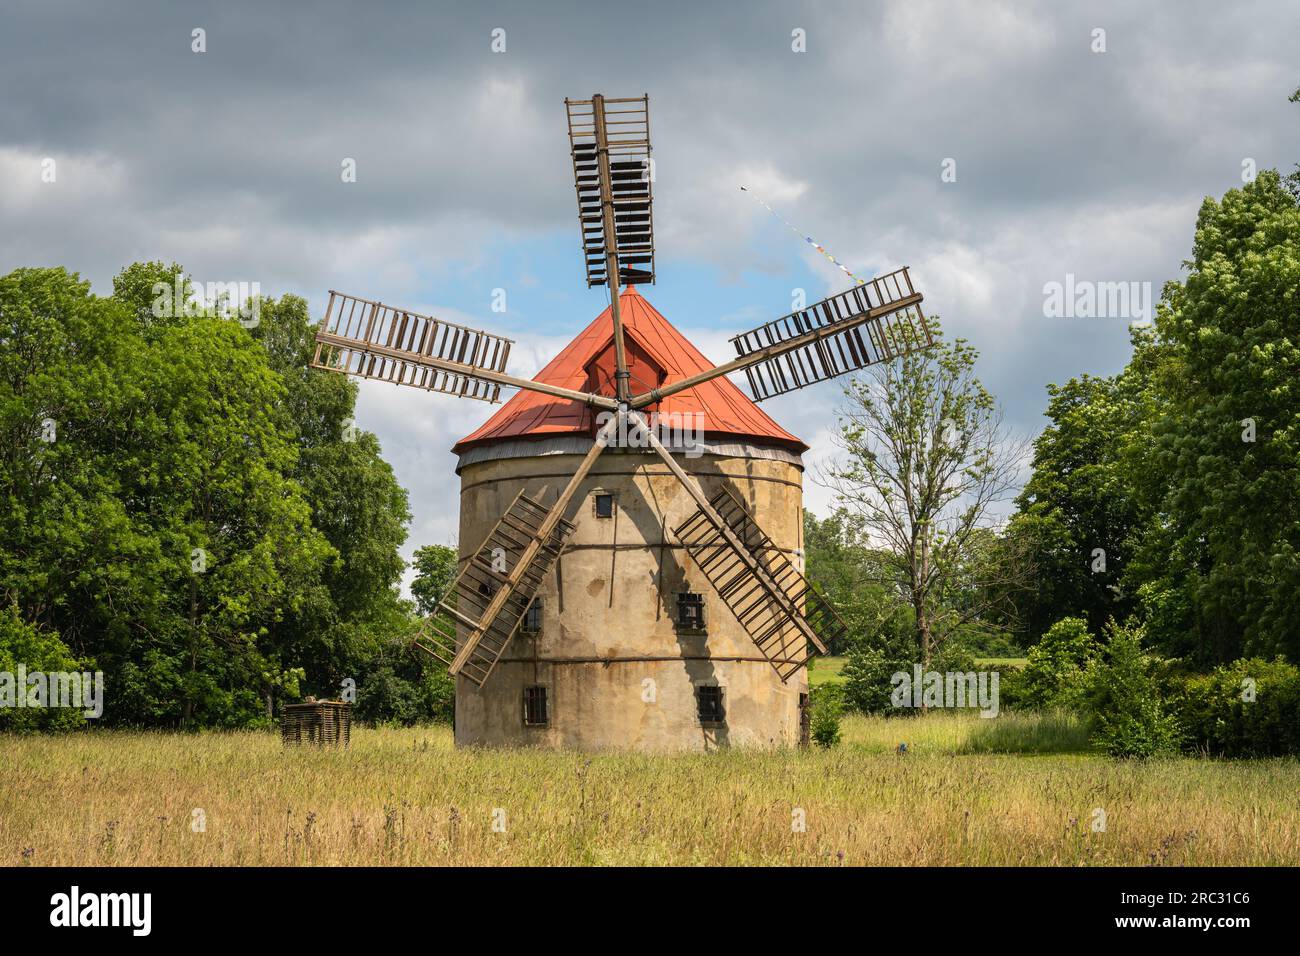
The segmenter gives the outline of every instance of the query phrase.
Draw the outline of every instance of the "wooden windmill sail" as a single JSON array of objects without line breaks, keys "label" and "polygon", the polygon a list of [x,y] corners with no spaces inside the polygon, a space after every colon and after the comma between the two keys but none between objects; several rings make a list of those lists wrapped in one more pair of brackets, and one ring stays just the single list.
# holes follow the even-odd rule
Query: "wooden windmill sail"
[{"label": "wooden windmill sail", "polygon": [[833,609],[770,539],[744,503],[725,490],[710,498],[659,439],[645,414],[668,397],[742,371],[756,402],[933,344],[930,332],[906,266],[732,338],[736,359],[634,392],[619,294],[622,284],[654,283],[653,178],[647,97],[609,99],[597,94],[589,100],[565,100],[587,285],[610,288],[614,380],[587,390],[515,377],[505,371],[512,342],[500,336],[333,291],[317,339],[313,367],[497,403],[505,386],[578,403],[592,410],[600,423],[595,439],[554,502],[548,505],[520,493],[468,559],[426,623],[417,645],[447,663],[450,672],[480,686],[487,682],[574,529],[565,512],[603,450],[631,434],[648,445],[692,498],[697,510],[672,531],[783,682],[800,669],[814,650],[824,653],[831,637],[843,627]]}]

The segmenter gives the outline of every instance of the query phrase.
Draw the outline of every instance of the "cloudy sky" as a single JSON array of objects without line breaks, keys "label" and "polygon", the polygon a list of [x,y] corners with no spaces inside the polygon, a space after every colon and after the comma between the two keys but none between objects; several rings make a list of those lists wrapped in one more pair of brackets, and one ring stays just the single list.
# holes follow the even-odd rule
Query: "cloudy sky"
[{"label": "cloudy sky", "polygon": [[[1300,83],[1300,6],[1293,2],[1043,3],[1028,2],[684,3],[90,3],[0,1],[0,266],[66,265],[107,293],[117,270],[137,259],[179,260],[197,281],[258,281],[264,294],[299,293],[319,315],[330,287],[487,328],[518,340],[510,371],[530,375],[607,303],[583,282],[562,99],[649,93],[656,162],[657,285],[641,291],[716,361],[728,358],[727,336],[790,310],[793,288],[814,300],[845,288],[846,279],[737,188],[745,183],[860,275],[907,266],[946,328],[981,350],[980,375],[1023,434],[1041,429],[1046,385],[1083,372],[1111,374],[1128,358],[1126,317],[1045,317],[1045,282],[1163,282],[1180,274],[1200,201],[1240,184],[1245,167],[1290,169],[1300,158],[1300,109],[1286,98]],[[487,418],[490,406],[363,382],[359,424],[378,433],[416,514],[409,546],[455,540],[452,443]],[[825,456],[839,389],[832,383],[767,402],[766,410]],[[827,493],[810,485],[809,506],[824,511]],[[492,312],[492,291],[506,289],[507,312]],[[342,182],[343,160],[355,160],[357,182]],[[505,52],[492,51],[495,29],[504,30]]]}]

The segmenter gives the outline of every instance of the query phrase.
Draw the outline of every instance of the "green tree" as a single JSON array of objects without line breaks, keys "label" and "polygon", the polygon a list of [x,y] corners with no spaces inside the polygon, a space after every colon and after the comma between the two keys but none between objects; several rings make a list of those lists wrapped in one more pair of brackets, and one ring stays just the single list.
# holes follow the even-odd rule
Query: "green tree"
[{"label": "green tree", "polygon": [[[1202,204],[1186,280],[1167,283],[1153,328],[1133,328],[1133,356],[1123,373],[1107,380],[1085,377],[1051,389],[1050,425],[1036,443],[1033,474],[1020,497],[1010,531],[1034,555],[1040,587],[1019,599],[1029,638],[1063,615],[1083,615],[1094,632],[1111,615],[1139,614],[1152,647],[1204,667],[1246,655],[1300,657],[1300,632],[1293,626],[1300,606],[1300,393],[1296,373],[1300,363],[1300,204],[1275,171],[1263,171],[1254,182]],[[1096,549],[1104,552],[1105,570],[1095,567]]]},{"label": "green tree", "polygon": [[130,613],[145,613],[158,602],[158,587],[148,574],[153,557],[152,543],[133,520],[118,479],[115,448],[130,446],[130,420],[147,397],[138,379],[123,372],[142,360],[143,348],[130,317],[115,303],[91,295],[89,284],[62,269],[21,269],[0,278],[0,491],[0,587],[5,603],[17,606],[24,621],[58,632],[75,651],[96,635],[100,618],[87,612],[96,602],[112,603]]},{"label": "green tree", "polygon": [[[1135,363],[1119,375],[1103,379],[1085,374],[1062,385],[1049,384],[1048,425],[1035,441],[1031,476],[1016,500],[1017,510],[1008,532],[1026,550],[1034,566],[1036,587],[1021,591],[1017,599],[1022,637],[1032,643],[1063,615],[1082,615],[1090,629],[1097,632],[1113,616],[1125,616],[1133,610],[1135,597],[1124,590],[1123,575],[1146,519],[1132,480],[1130,459],[1125,453],[1145,424],[1143,365]],[[1150,330],[1133,329],[1135,351],[1143,348]]]},{"label": "green tree", "polygon": [[174,274],[161,264],[142,264],[129,269],[122,299],[94,297],[87,283],[61,269],[22,269],[0,279],[0,432],[5,436],[0,483],[7,519],[0,524],[0,587],[27,623],[58,634],[76,656],[94,656],[114,696],[105,719],[149,724],[234,725],[264,721],[263,686],[291,687],[296,665],[286,643],[286,622],[301,613],[333,552],[311,523],[311,510],[294,475],[300,453],[280,417],[286,388],[247,329],[200,309],[159,316],[147,306],[153,279]]},{"label": "green tree", "polygon": [[424,616],[434,613],[438,600],[450,586],[457,572],[458,556],[456,549],[442,545],[428,545],[417,549],[413,556],[414,578],[410,587],[419,613]]},{"label": "green tree", "polygon": [[830,602],[845,623],[846,635],[829,644],[830,654],[843,654],[849,647],[866,640],[878,641],[896,635],[908,622],[897,602],[891,600],[886,589],[888,558],[869,546],[853,516],[840,508],[821,521],[810,511],[804,512],[805,575]]},{"label": "green tree", "polygon": [[88,284],[60,269],[22,269],[0,279],[0,494],[7,520],[0,524],[0,593],[26,624],[60,636],[74,655],[96,657],[113,692],[112,720],[155,725],[245,725],[267,721],[277,701],[306,690],[335,696],[344,676],[363,684],[377,667],[407,668],[427,717],[448,710],[447,682],[407,650],[414,623],[411,605],[398,594],[409,505],[373,435],[353,427],[356,386],[342,376],[310,369],[314,333],[305,301],[292,296],[241,304],[260,321],[232,322],[216,307],[188,302],[191,285],[178,264],[132,264],[116,277],[112,299],[91,295]]},{"label": "green tree", "polygon": [[[263,674],[280,674],[291,662],[284,660],[279,629],[313,587],[333,549],[312,525],[310,508],[293,476],[299,451],[283,431],[276,409],[285,391],[261,349],[238,324],[206,316],[162,329],[132,372],[152,399],[133,413],[130,436],[132,455],[121,463],[120,487],[138,525],[148,528],[156,557],[152,571],[164,592],[151,642],[177,661],[182,686],[177,718],[181,724],[246,723],[259,711]],[[112,656],[138,664],[143,643],[112,628]]]},{"label": "green tree", "polygon": [[997,626],[985,598],[1025,585],[1026,569],[1019,562],[978,562],[979,553],[996,522],[995,507],[1012,496],[1022,446],[1007,433],[993,398],[974,375],[977,353],[965,341],[943,342],[937,319],[931,319],[935,347],[907,354],[895,362],[879,364],[849,382],[840,416],[839,445],[845,455],[828,470],[827,482],[842,505],[860,524],[861,531],[886,554],[887,594],[911,609],[914,639],[922,662],[927,665],[943,643],[967,625]]},{"label": "green tree", "polygon": [[[113,281],[114,299],[124,304],[133,312],[138,326],[148,335],[155,331],[184,324],[187,319],[186,311],[193,293],[193,285],[178,263],[165,264],[159,261],[133,263],[115,276]],[[181,294],[176,296],[177,288]]]},{"label": "green tree", "polygon": [[1300,286],[1300,206],[1275,171],[1264,171],[1250,184],[1202,204],[1186,281],[1167,284],[1155,324],[1162,348],[1153,386],[1161,399],[1151,417],[1146,471],[1158,503],[1142,561],[1143,599],[1161,617],[1165,640],[1179,642],[1172,649],[1206,663],[1225,662],[1244,655],[1300,657],[1300,476]]},{"label": "green tree", "polygon": [[398,551],[405,541],[411,515],[407,495],[383,457],[376,435],[358,428],[355,421],[356,383],[344,376],[309,367],[315,351],[314,331],[306,301],[288,294],[279,299],[261,298],[253,332],[285,386],[285,397],[279,408],[283,428],[300,451],[292,473],[311,509],[313,523],[336,552],[325,567],[318,586],[290,624],[288,638],[295,659],[307,669],[304,692],[335,696],[343,680],[350,677],[363,687],[365,675],[382,662],[390,644],[408,640],[412,625],[409,604],[400,598],[398,587],[405,564]]},{"label": "green tree", "polygon": [[398,585],[405,566],[399,554],[410,520],[408,497],[383,458],[376,436],[357,427],[355,420],[357,384],[346,377],[309,367],[315,351],[314,330],[305,300],[292,296],[260,300],[259,321],[253,332],[286,384],[285,428],[295,436],[300,452],[295,475],[312,507],[314,523],[339,554],[324,570],[322,592],[296,623],[292,647],[308,673],[303,689],[333,695],[344,678],[356,679],[358,716],[377,722],[408,724],[430,720],[451,721],[455,686],[441,663],[412,647],[417,625],[413,610],[423,614],[456,572],[456,550],[430,545],[415,552],[414,608],[399,596]]}]

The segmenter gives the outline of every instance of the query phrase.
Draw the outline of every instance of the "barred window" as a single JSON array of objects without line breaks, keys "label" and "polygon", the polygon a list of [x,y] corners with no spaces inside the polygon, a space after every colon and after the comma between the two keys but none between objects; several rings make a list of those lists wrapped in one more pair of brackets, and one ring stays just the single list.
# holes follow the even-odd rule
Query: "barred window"
[{"label": "barred window", "polygon": [[542,597],[537,597],[530,603],[522,621],[521,630],[527,633],[535,634],[541,631],[542,623]]},{"label": "barred window", "polygon": [[543,686],[531,686],[524,689],[524,724],[530,726],[543,726],[548,723],[547,688]]},{"label": "barred window", "polygon": [[698,718],[702,724],[710,724],[723,723],[725,719],[725,711],[723,697],[723,688],[715,685],[701,685],[696,687],[697,705]]},{"label": "barred window", "polygon": [[677,603],[677,626],[684,630],[705,630],[705,610],[703,594],[689,592],[683,592],[678,594]]}]

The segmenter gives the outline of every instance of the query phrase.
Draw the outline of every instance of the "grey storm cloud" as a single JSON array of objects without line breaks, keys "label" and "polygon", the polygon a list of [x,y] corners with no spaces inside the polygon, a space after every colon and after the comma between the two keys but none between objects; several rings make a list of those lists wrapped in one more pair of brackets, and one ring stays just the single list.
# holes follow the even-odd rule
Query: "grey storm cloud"
[{"label": "grey storm cloud", "polygon": [[[300,291],[318,308],[322,290],[339,286],[421,307],[441,263],[487,256],[490,244],[575,228],[562,99],[593,93],[651,95],[660,283],[672,282],[674,263],[705,263],[724,281],[745,269],[784,270],[754,239],[773,225],[757,207],[736,201],[736,183],[748,180],[861,273],[910,264],[947,329],[982,350],[981,375],[1023,431],[1040,427],[1045,382],[1119,369],[1129,352],[1125,321],[1045,319],[1042,286],[1066,278],[1161,283],[1180,274],[1200,201],[1240,184],[1243,160],[1287,170],[1300,158],[1300,108],[1286,101],[1300,82],[1295,53],[1300,7],[1291,2],[1062,5],[1048,2],[704,3],[343,4],[10,2],[0,11],[0,269],[63,263],[105,290],[120,267],[143,257],[181,261],[197,276],[258,277],[265,292]],[[368,383],[361,403],[414,496],[417,543],[451,534],[455,523],[434,504],[452,440],[481,421],[485,410],[434,399],[414,424],[409,396]],[[825,431],[836,393],[832,384],[771,412],[809,440]],[[809,296],[837,291],[844,277],[789,238],[826,285]],[[719,315],[668,316],[720,345]],[[732,314],[777,315],[789,304],[737,300]],[[59,161],[59,189],[41,189],[42,158]],[[358,188],[339,188],[341,158],[357,160]],[[536,366],[561,341],[536,338]],[[506,53],[490,52],[492,29],[506,30]],[[207,53],[191,52],[193,29],[206,30]],[[792,52],[791,31],[804,30],[807,53]],[[939,179],[944,160],[955,160],[956,182]],[[1093,30],[1105,30],[1106,52],[1093,52]],[[492,327],[488,309],[461,319]],[[539,281],[577,283],[576,273]]]}]

